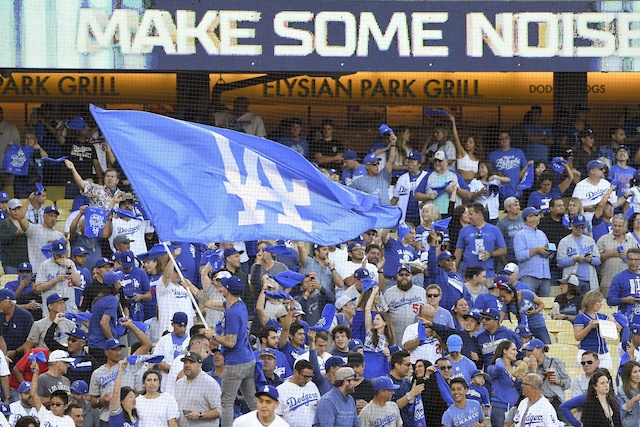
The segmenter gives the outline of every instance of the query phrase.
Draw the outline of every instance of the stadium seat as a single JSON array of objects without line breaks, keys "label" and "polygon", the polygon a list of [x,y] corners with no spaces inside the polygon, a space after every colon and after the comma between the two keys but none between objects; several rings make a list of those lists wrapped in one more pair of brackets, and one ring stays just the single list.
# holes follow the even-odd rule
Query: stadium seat
[{"label": "stadium seat", "polygon": [[558,358],[562,360],[567,370],[579,370],[579,368],[576,360],[578,352],[578,347],[573,345],[565,344],[553,344],[549,346],[548,356]]},{"label": "stadium seat", "polygon": [[47,207],[48,206],[52,206],[54,205],[54,201],[50,199],[48,199],[44,202],[43,206]]},{"label": "stadium seat", "polygon": [[18,274],[5,274],[0,277],[0,288],[4,288],[7,283],[18,279]]},{"label": "stadium seat", "polygon": [[567,331],[563,330],[563,331],[558,332],[556,337],[557,339],[557,343],[560,344],[568,344],[578,346],[579,342],[575,340],[575,336],[573,330],[571,331]]},{"label": "stadium seat", "polygon": [[70,212],[72,208],[73,204],[73,200],[69,199],[58,199],[54,202],[58,208],[58,209],[62,211],[64,209],[69,211]]},{"label": "stadium seat", "polygon": [[65,187],[63,186],[49,186],[47,187],[46,187],[48,199],[56,201],[60,199],[64,199],[65,195]]},{"label": "stadium seat", "polygon": [[546,325],[549,333],[556,334],[562,331],[568,331],[573,332],[573,324],[566,320],[560,320],[546,319]]}]

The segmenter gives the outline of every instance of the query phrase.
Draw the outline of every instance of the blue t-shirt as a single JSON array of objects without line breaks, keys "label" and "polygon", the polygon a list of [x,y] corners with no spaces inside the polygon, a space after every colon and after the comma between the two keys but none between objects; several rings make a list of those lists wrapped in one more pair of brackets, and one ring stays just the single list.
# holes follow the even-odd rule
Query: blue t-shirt
[{"label": "blue t-shirt", "polygon": [[400,260],[408,262],[415,260],[417,258],[417,254],[411,245],[406,246],[399,240],[391,237],[385,246],[384,244],[384,257],[386,261],[383,268],[383,274],[386,276],[395,276],[400,264]]},{"label": "blue t-shirt", "polygon": [[[608,353],[608,349],[606,341],[599,333],[599,328],[597,327],[589,331],[589,332],[580,343],[579,348],[582,350],[590,350],[600,354],[604,354]],[[605,314],[597,313],[595,319],[591,318],[584,313],[579,313],[574,320],[574,325],[581,325],[585,327],[589,324],[591,320],[606,320],[608,318]]]},{"label": "blue t-shirt", "polygon": [[125,411],[120,408],[120,412],[116,415],[110,415],[109,420],[109,427],[139,427],[139,420],[137,417],[132,423],[128,423],[125,418]]},{"label": "blue t-shirt", "polygon": [[0,322],[0,328],[4,337],[6,344],[8,350],[15,350],[24,344],[34,322],[33,317],[29,311],[16,306],[12,317],[7,322],[4,317],[2,322]]},{"label": "blue t-shirt", "polygon": [[156,274],[148,276],[150,289],[152,298],[148,301],[143,301],[142,303],[144,316],[144,320],[147,320],[151,318],[156,317],[156,311],[157,303],[156,288],[155,283],[163,274]]},{"label": "blue t-shirt", "polygon": [[137,267],[133,267],[131,271],[127,272],[123,271],[124,277],[121,281],[122,289],[125,295],[127,307],[129,308],[129,317],[135,321],[144,321],[144,313],[142,304],[139,302],[134,302],[129,298],[136,294],[143,294],[150,291],[149,278],[145,271]]},{"label": "blue t-shirt", "polygon": [[[276,357],[276,366],[274,370],[274,373],[283,379],[289,378],[293,373],[292,367],[289,364],[284,354],[280,351],[275,349],[270,349],[275,353]],[[256,360],[258,360],[259,356],[260,350],[256,350],[253,352]]]},{"label": "blue t-shirt", "polygon": [[467,383],[471,384],[472,373],[477,369],[475,363],[466,357],[464,357],[458,362],[453,361],[450,357],[446,357],[450,362],[452,366],[452,374],[451,378],[459,377],[464,378]]},{"label": "blue t-shirt", "polygon": [[248,312],[245,304],[241,299],[226,309],[226,302],[225,304],[225,313],[222,322],[223,335],[236,335],[237,339],[234,347],[230,347],[222,346],[222,353],[225,359],[225,365],[236,365],[246,363],[255,360],[248,339]]},{"label": "blue t-shirt", "polygon": [[116,297],[112,295],[107,295],[93,302],[91,310],[92,315],[89,322],[88,333],[88,346],[103,349],[107,339],[100,325],[100,321],[105,314],[111,317],[109,324],[111,332],[114,337],[116,336],[118,301]]},{"label": "blue t-shirt", "polygon": [[498,296],[493,295],[488,293],[486,294],[480,294],[476,299],[473,305],[473,309],[484,310],[487,308],[495,308],[501,310],[504,304],[499,300]]},{"label": "blue t-shirt", "polygon": [[175,259],[180,262],[186,271],[183,271],[183,275],[192,282],[195,286],[200,287],[200,275],[199,271],[200,259],[203,252],[201,245],[197,243],[179,242],[172,242],[172,245],[176,245],[181,248],[181,252]]},{"label": "blue t-shirt", "polygon": [[534,207],[537,209],[548,209],[550,201],[554,198],[558,198],[562,197],[562,193],[558,186],[554,186],[548,194],[543,194],[538,191],[531,193],[528,200],[528,207]]},{"label": "blue t-shirt", "polygon": [[[19,280],[15,280],[17,281],[13,281],[6,283],[5,288],[10,290],[14,292],[18,289],[19,285]],[[31,282],[23,289],[22,293],[33,293],[32,286],[32,282]]]},{"label": "blue t-shirt", "polygon": [[609,222],[602,221],[602,217],[598,219],[594,217],[592,220],[592,230],[593,238],[596,242],[603,236],[611,232],[612,230],[612,224]]},{"label": "blue t-shirt", "polygon": [[[527,315],[527,310],[534,308],[537,306],[533,301],[536,296],[531,290],[521,290],[521,297],[519,303],[519,310],[522,317],[527,317],[529,328],[545,327],[545,321],[543,316],[540,312],[532,315]],[[510,312],[516,314],[513,302],[508,305],[504,304],[502,308],[502,312],[506,313]]]},{"label": "blue t-shirt", "polygon": [[[480,229],[472,225],[467,225],[462,228],[459,235],[456,247],[464,249],[462,262],[463,264],[462,271],[471,266],[482,266],[486,271],[487,278],[495,276],[494,258],[490,258],[485,261],[480,261],[479,256],[479,246],[482,245],[486,251],[492,252],[499,248],[507,247],[503,235],[497,227],[486,222],[485,225]],[[387,264],[385,262],[385,270]]]},{"label": "blue t-shirt", "polygon": [[306,351],[303,347],[297,348],[292,345],[288,341],[284,346],[279,349],[284,355],[291,369],[293,369],[295,363],[300,356],[306,352]]},{"label": "blue t-shirt", "polygon": [[448,427],[473,427],[474,424],[484,420],[484,414],[480,404],[478,401],[471,399],[467,399],[464,408],[459,408],[455,403],[448,408],[443,415],[442,420],[442,425]]},{"label": "blue t-shirt", "polygon": [[466,395],[468,399],[472,399],[477,401],[483,406],[490,406],[490,400],[488,390],[483,386],[478,386],[472,383],[469,383],[469,389]]},{"label": "blue t-shirt", "polygon": [[621,182],[620,186],[616,188],[616,193],[618,197],[622,197],[630,188],[630,182],[636,170],[632,167],[623,168],[617,164],[613,164],[610,169],[609,174],[609,181],[612,181],[613,179],[617,179]]},{"label": "blue t-shirt", "polygon": [[354,170],[347,168],[343,169],[341,177],[341,183],[345,185],[349,185],[352,181],[358,177],[368,174],[364,165],[360,164],[359,167]]},{"label": "blue t-shirt", "polygon": [[89,270],[83,267],[76,266],[76,268],[80,274],[80,286],[74,286],[76,307],[80,307],[81,303],[82,296],[87,284],[91,283],[92,279],[91,274]]},{"label": "blue t-shirt", "polygon": [[522,169],[527,165],[527,161],[523,151],[517,148],[511,148],[507,151],[499,150],[495,150],[488,155],[488,159],[492,162],[495,170],[503,173],[503,174],[512,180],[508,183],[500,187],[500,192],[504,198],[512,196],[516,196],[516,188],[520,181],[519,174]]},{"label": "blue t-shirt", "polygon": [[637,302],[632,304],[622,302],[621,299],[633,295],[640,295],[640,274],[633,273],[627,269],[625,269],[613,277],[606,299],[609,306],[618,306],[620,312],[626,315],[630,319],[640,313],[640,303]]}]

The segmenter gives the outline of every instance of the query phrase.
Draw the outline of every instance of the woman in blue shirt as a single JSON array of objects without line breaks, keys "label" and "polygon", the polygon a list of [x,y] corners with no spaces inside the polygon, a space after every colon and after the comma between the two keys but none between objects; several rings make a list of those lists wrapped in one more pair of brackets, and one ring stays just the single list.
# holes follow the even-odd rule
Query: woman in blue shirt
[{"label": "woman in blue shirt", "polygon": [[574,334],[576,341],[580,342],[577,358],[578,364],[581,360],[582,354],[588,350],[596,352],[600,361],[599,367],[608,369],[612,369],[612,361],[606,341],[600,334],[599,325],[599,320],[607,320],[615,322],[614,318],[603,314],[599,313],[604,299],[603,295],[598,291],[593,290],[587,292],[584,296],[582,302],[582,312],[577,315],[574,322]]},{"label": "woman in blue shirt", "polygon": [[501,300],[504,304],[501,311],[508,317],[511,313],[515,314],[518,324],[523,324],[528,325],[529,329],[534,336],[542,341],[546,344],[551,344],[550,336],[546,326],[545,320],[541,312],[544,308],[544,302],[536,294],[529,290],[517,290],[510,284],[505,276],[506,281],[498,281],[499,295]]},{"label": "woman in blue shirt", "polygon": [[491,363],[487,370],[489,374],[491,382],[491,396],[492,408],[490,417],[492,426],[500,426],[504,425],[505,415],[516,403],[522,388],[520,380],[516,375],[515,363],[517,358],[517,349],[515,343],[504,339],[497,347]]},{"label": "woman in blue shirt", "polygon": [[109,427],[138,427],[139,423],[138,415],[136,409],[136,393],[131,387],[120,387],[122,382],[122,378],[127,367],[128,362],[126,358],[120,362],[119,371],[115,380],[109,408],[110,410]]}]

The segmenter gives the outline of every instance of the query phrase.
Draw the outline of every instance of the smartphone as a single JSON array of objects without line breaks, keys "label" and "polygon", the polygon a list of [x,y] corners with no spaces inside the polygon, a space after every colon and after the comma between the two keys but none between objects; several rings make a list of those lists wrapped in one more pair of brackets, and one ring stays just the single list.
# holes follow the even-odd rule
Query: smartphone
[{"label": "smartphone", "polygon": [[547,249],[550,251],[555,252],[557,251],[557,247],[555,243],[549,242],[547,245]]},{"label": "smartphone", "polygon": [[183,410],[183,414],[186,415],[188,415],[193,411],[189,410]]},{"label": "smartphone", "polygon": [[309,275],[308,276],[310,280],[314,281],[316,280],[316,276],[315,273],[309,273]]}]

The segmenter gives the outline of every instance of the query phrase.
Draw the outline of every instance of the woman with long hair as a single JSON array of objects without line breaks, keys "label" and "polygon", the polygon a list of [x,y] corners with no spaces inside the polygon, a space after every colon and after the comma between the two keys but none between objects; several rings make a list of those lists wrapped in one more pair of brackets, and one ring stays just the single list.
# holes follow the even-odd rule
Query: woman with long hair
[{"label": "woman with long hair", "polygon": [[532,192],[529,196],[527,204],[528,207],[533,207],[537,209],[545,209],[549,208],[549,203],[552,198],[558,198],[563,197],[564,192],[569,188],[573,180],[573,173],[571,168],[565,165],[566,178],[557,186],[553,186],[555,177],[553,172],[549,170],[545,170],[538,179],[538,190]]},{"label": "woman with long hair", "polygon": [[421,202],[420,206],[421,218],[421,223],[416,228],[416,249],[421,250],[428,246],[427,242],[429,234],[433,227],[433,222],[441,219],[441,215],[437,206],[431,203]]},{"label": "woman with long hair", "polygon": [[122,379],[128,364],[127,358],[120,361],[119,370],[114,383],[113,390],[109,407],[109,427],[122,427],[126,425],[132,427],[139,427],[139,420],[136,408],[136,392],[130,387],[121,387]]},{"label": "woman with long hair", "polygon": [[552,318],[556,320],[567,320],[573,322],[582,308],[582,296],[578,287],[577,283],[579,283],[577,278],[574,274],[566,278],[561,279],[560,284],[560,294],[556,296],[554,303],[558,304],[558,314],[552,314]]},{"label": "woman with long hair", "polygon": [[453,316],[453,320],[455,328],[459,330],[464,330],[464,326],[465,318],[470,312],[470,307],[468,301],[464,298],[459,298],[455,303],[451,310]]},{"label": "woman with long hair", "polygon": [[[581,200],[575,197],[571,197],[568,202],[567,207],[567,215],[565,215],[566,225],[569,229],[569,224],[568,220],[574,215],[580,214],[584,216],[584,210],[583,205]],[[592,237],[592,226],[591,221],[586,221],[586,226],[584,234]]]},{"label": "woman with long hair", "polygon": [[478,171],[475,177],[469,185],[472,198],[483,205],[489,214],[489,222],[494,225],[498,222],[500,206],[499,197],[499,188],[503,185],[509,183],[511,179],[501,174],[495,173],[492,163],[486,159],[479,162]]},{"label": "woman with long hair", "polygon": [[474,179],[478,171],[479,162],[483,157],[480,151],[478,142],[473,136],[468,136],[465,140],[464,145],[462,144],[458,134],[454,115],[448,115],[452,123],[452,135],[456,150],[457,165],[457,171],[464,180],[468,183],[473,179]]},{"label": "woman with long hair", "polygon": [[483,267],[479,266],[473,266],[471,267],[467,267],[464,274],[465,285],[469,291],[472,300],[472,304],[474,304],[478,296],[482,294],[488,294],[489,291],[485,285],[486,283],[486,271]]},{"label": "woman with long hair", "polygon": [[394,161],[394,165],[392,167],[392,176],[397,177],[408,171],[408,159],[412,149],[409,145],[409,142],[411,138],[411,127],[404,125],[394,127],[398,138],[396,143],[397,145],[396,157]]},{"label": "woman with long hair", "polygon": [[612,369],[612,359],[605,339],[601,336],[599,328],[599,321],[604,320],[614,321],[618,327],[619,326],[613,317],[598,312],[602,307],[602,302],[605,298],[599,291],[593,290],[588,292],[583,296],[582,303],[582,312],[577,315],[574,321],[574,338],[580,343],[577,358],[577,363],[580,363],[582,355],[585,351],[589,350],[598,354],[599,364],[601,368]]},{"label": "woman with long hair", "polygon": [[[369,320],[372,321],[374,316],[377,312],[381,311],[378,305],[380,301],[380,294],[377,290],[378,286],[378,282],[372,279],[361,279],[362,293],[358,299],[355,314],[352,320],[351,326],[352,332],[352,338],[361,340],[364,343],[368,329],[366,326],[366,307],[370,302],[369,316]],[[389,341],[393,346],[394,341]]]},{"label": "woman with long hair", "polygon": [[394,344],[396,338],[391,319],[389,313],[380,312],[372,313],[375,299],[379,292],[378,286],[374,286],[365,306],[364,312],[364,316],[366,332],[364,343],[364,348],[369,350],[380,351],[388,357],[390,355],[388,347]]},{"label": "woman with long hair", "polygon": [[622,381],[617,393],[622,402],[621,411],[622,427],[635,427],[640,426],[640,363],[631,359],[623,365],[620,377]]},{"label": "woman with long hair", "polygon": [[[551,340],[544,317],[541,313],[544,308],[544,301],[530,290],[516,290],[509,282],[507,276],[501,276],[508,280],[498,281],[499,297],[504,304],[501,311],[510,317],[511,312],[516,316],[517,324],[526,324],[534,336],[539,339],[545,344],[551,344]],[[527,317],[524,321],[522,317]]]},{"label": "woman with long hair", "polygon": [[148,370],[143,375],[143,384],[144,392],[136,398],[136,403],[135,407],[138,414],[140,427],[157,427],[161,426],[178,427],[179,408],[175,398],[170,394],[160,392],[160,376],[157,370]]},{"label": "woman with long hair", "polygon": [[582,411],[581,420],[584,426],[593,427],[622,427],[620,415],[620,406],[613,391],[613,384],[609,377],[601,370],[597,370],[593,375],[589,383]]},{"label": "woman with long hair", "polygon": [[629,217],[628,224],[628,229],[630,233],[636,241],[640,244],[640,212],[635,212]]},{"label": "woman with long hair", "polygon": [[451,220],[449,224],[448,230],[450,239],[450,248],[454,249],[460,232],[461,228],[470,223],[469,210],[468,205],[461,205],[454,208],[451,215]]},{"label": "woman with long hair", "polygon": [[491,381],[491,400],[492,404],[491,417],[491,426],[503,426],[506,412],[515,406],[522,389],[520,376],[524,375],[516,372],[516,363],[518,351],[515,343],[504,339],[497,347],[490,365],[487,370]]}]

